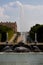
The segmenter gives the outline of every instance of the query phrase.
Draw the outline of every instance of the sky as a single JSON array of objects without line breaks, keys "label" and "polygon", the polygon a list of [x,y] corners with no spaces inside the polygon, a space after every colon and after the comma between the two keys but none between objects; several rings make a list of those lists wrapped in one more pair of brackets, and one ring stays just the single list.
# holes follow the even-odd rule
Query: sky
[{"label": "sky", "polygon": [[[43,24],[43,0],[0,0],[0,23],[2,20],[3,22],[10,21],[10,22],[15,22],[16,21],[18,25],[18,27],[19,27],[19,25],[21,26],[21,29],[23,29],[24,31],[29,31],[31,27],[36,24]],[[22,23],[21,23],[22,22]],[[19,23],[20,23],[20,24]],[[21,25],[22,24],[22,25]],[[19,28],[18,29],[19,29]]]}]

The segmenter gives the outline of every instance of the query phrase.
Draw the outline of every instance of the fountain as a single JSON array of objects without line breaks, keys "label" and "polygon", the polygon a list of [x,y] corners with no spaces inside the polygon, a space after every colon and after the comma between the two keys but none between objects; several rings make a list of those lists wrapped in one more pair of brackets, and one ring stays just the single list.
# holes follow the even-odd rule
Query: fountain
[{"label": "fountain", "polygon": [[17,31],[21,33],[22,40],[20,40],[24,43],[26,43],[26,35],[27,29],[26,31],[26,26],[24,18],[24,11],[23,4],[21,4],[21,3],[17,1],[16,3],[19,8],[20,11],[19,20],[17,23]]},{"label": "fountain", "polygon": [[[25,18],[24,13],[24,7],[22,3],[21,5],[21,3],[17,1],[16,4],[17,2],[17,6],[19,6],[20,12],[19,20],[17,24],[17,28],[18,32],[21,32],[22,42],[25,43],[26,43],[26,35],[28,31],[28,29],[26,29],[26,27],[27,23],[25,23],[25,19],[24,16]],[[34,48],[37,52],[37,50],[40,51],[40,49],[36,46],[37,40],[37,33],[35,33],[35,44]]]}]

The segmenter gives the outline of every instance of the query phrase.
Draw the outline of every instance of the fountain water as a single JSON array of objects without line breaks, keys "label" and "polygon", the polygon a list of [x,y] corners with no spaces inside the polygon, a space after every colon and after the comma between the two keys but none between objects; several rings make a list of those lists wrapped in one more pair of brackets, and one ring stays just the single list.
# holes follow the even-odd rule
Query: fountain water
[{"label": "fountain water", "polygon": [[17,31],[21,33],[22,40],[25,44],[26,42],[26,25],[25,27],[26,23],[25,25],[24,13],[24,8],[22,3],[21,5],[21,3],[17,1],[18,2],[16,2],[18,6],[19,4],[20,15],[19,16],[19,20],[17,24]]}]

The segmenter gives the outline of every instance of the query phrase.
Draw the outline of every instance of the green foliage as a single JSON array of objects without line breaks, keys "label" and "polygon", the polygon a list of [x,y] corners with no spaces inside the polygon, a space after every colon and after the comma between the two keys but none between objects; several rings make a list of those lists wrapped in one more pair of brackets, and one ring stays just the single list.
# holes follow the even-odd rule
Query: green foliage
[{"label": "green foliage", "polygon": [[43,42],[43,25],[36,24],[36,25],[32,27],[29,33],[30,33],[30,37],[31,37],[34,42],[35,40],[35,33],[37,33],[37,41],[39,42]]},{"label": "green foliage", "polygon": [[0,25],[0,33],[4,32],[8,32],[9,30],[13,30],[12,29],[6,26],[4,26]]},{"label": "green foliage", "polygon": [[1,42],[4,42],[6,39],[6,33],[4,32],[2,33],[1,34]]},{"label": "green foliage", "polygon": [[37,34],[37,38],[38,42],[43,42],[43,25],[39,25],[41,26],[38,28]]},{"label": "green foliage", "polygon": [[8,40],[10,40],[14,33],[14,31],[13,30],[9,30],[8,33]]},{"label": "green foliage", "polygon": [[0,35],[0,42],[1,40],[1,33]]},{"label": "green foliage", "polygon": [[35,33],[37,33],[38,29],[40,26],[39,24],[34,25],[36,26],[31,27],[31,30],[29,32],[30,36],[33,41],[35,40]]},{"label": "green foliage", "polygon": [[6,36],[7,38],[6,34],[8,31],[8,40],[10,40],[10,39],[14,33],[14,31],[10,28],[9,27],[0,25],[0,34],[1,34],[0,38],[2,42],[6,41]]}]

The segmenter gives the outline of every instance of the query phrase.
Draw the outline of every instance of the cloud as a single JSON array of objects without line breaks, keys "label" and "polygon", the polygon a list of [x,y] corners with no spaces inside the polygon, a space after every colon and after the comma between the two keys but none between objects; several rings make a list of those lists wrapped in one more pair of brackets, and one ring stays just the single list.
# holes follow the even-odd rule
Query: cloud
[{"label": "cloud", "polygon": [[0,7],[0,16],[2,17],[3,16],[4,8]]},{"label": "cloud", "polygon": [[[1,10],[1,12],[0,13],[1,15],[0,15],[0,19],[5,19],[5,20],[7,19],[8,20],[12,19],[12,20],[16,20],[19,14],[20,11],[19,11],[19,7],[22,7],[22,4],[19,1],[16,1],[16,2],[9,2],[10,3],[5,4],[1,7],[4,11]],[[2,14],[1,13],[2,13]],[[14,18],[15,18],[15,19]]]},{"label": "cloud", "polygon": [[[21,2],[17,1],[15,2],[10,2],[2,6],[2,8],[0,5],[0,16],[1,20],[0,18],[1,21],[3,19],[4,21],[4,19],[7,20],[13,21],[17,20],[17,24],[19,21],[22,21],[17,19],[19,18],[20,20],[20,15],[22,14],[22,18],[23,17],[25,22],[22,23],[24,23],[26,28],[24,29],[28,29],[26,30],[31,29],[29,28],[37,23],[43,24],[43,5],[35,5],[23,4]],[[21,12],[24,11],[23,13],[24,13],[24,17],[23,14]],[[23,6],[23,10],[21,9]]]},{"label": "cloud", "polygon": [[16,6],[18,7],[22,6],[22,3],[18,1],[14,1],[16,2],[10,2],[2,6],[5,8]]},{"label": "cloud", "polygon": [[4,14],[4,10],[5,11],[3,7],[0,7],[0,17],[3,18],[9,18],[9,16]]},{"label": "cloud", "polygon": [[13,6],[15,3],[16,2],[11,2],[10,1],[9,6]]},{"label": "cloud", "polygon": [[24,8],[31,10],[43,10],[43,5],[24,5]]}]

